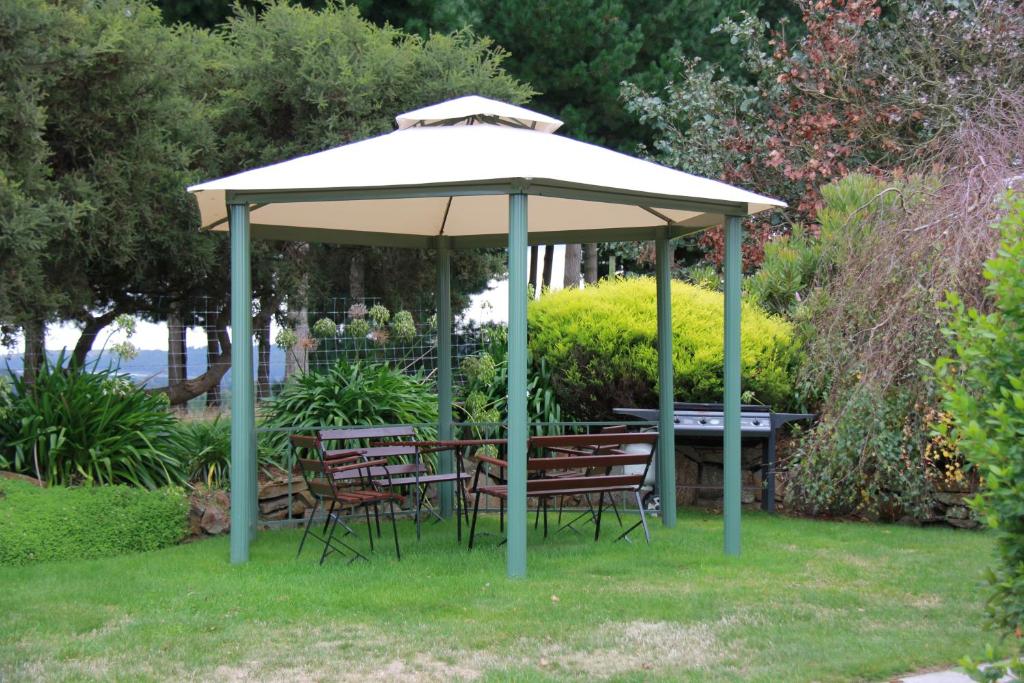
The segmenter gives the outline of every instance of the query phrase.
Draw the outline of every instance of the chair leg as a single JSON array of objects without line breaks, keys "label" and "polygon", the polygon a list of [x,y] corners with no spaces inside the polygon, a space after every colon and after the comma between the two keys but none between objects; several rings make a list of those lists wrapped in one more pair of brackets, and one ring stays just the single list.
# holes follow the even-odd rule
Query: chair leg
[{"label": "chair leg", "polygon": [[393,498],[389,500],[390,506],[391,518],[396,551],[396,558],[400,561],[401,557],[397,529],[396,515],[394,503],[394,499]]},{"label": "chair leg", "polygon": [[370,548],[371,552],[374,550],[373,529],[370,517],[369,504],[364,504],[364,511],[366,519],[368,534]]},{"label": "chair leg", "polygon": [[321,565],[323,564],[331,549],[333,549],[331,542],[337,525],[337,516],[329,516],[328,519],[330,527],[330,530],[324,539],[324,548],[319,563]]},{"label": "chair leg", "polygon": [[505,504],[504,499],[499,499],[499,532],[504,534],[504,510]]},{"label": "chair leg", "polygon": [[468,548],[470,551],[473,547],[475,536],[475,531],[478,515],[479,503],[481,495],[478,491],[476,492],[474,501],[472,519],[469,538]]},{"label": "chair leg", "polygon": [[374,506],[374,516],[376,528],[377,536],[378,540],[382,537],[381,530],[379,514],[379,508],[376,503]]},{"label": "chair leg", "polygon": [[614,497],[614,494],[609,494],[609,498],[620,528],[624,525]]},{"label": "chair leg", "polygon": [[595,522],[595,538],[594,536],[595,543],[599,538],[602,513],[603,505],[603,491],[599,495],[599,499],[597,507],[597,512]]},{"label": "chair leg", "polygon": [[314,506],[306,523],[304,533],[300,542],[296,558],[300,556],[304,546],[304,543],[310,531],[311,526],[320,502],[320,498],[315,498]]},{"label": "chair leg", "polygon": [[642,503],[639,491],[635,491],[635,496],[639,510],[646,541],[649,546],[650,543],[650,535],[646,519],[644,507]]},{"label": "chair leg", "polygon": [[544,534],[545,540],[548,536],[548,498],[544,497],[541,502],[543,506]]},{"label": "chair leg", "polygon": [[463,512],[465,516],[465,522],[468,524],[470,520],[469,511],[468,501],[467,496],[467,487],[460,481],[458,484],[461,493],[462,501]]},{"label": "chair leg", "polygon": [[535,514],[535,523],[534,527],[535,531],[538,527],[541,513],[541,502],[538,498],[538,502]]},{"label": "chair leg", "polygon": [[323,529],[321,534],[326,534],[328,529],[328,524],[329,524],[335,509],[336,501],[331,500],[329,509],[326,509],[326,515]]}]

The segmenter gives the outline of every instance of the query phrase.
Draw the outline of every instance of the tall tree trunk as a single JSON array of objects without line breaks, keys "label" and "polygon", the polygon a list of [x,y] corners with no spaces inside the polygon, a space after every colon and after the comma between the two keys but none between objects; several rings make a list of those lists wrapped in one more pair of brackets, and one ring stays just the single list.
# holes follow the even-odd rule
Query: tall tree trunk
[{"label": "tall tree trunk", "polygon": [[584,264],[585,282],[588,284],[595,284],[598,280],[598,245],[595,243],[589,243],[584,246]]},{"label": "tall tree trunk", "polygon": [[26,323],[23,327],[25,342],[25,350],[23,358],[23,375],[26,382],[30,384],[34,382],[41,366],[45,355],[45,322],[41,320],[34,320]]},{"label": "tall tree trunk", "polygon": [[88,354],[93,347],[96,339],[101,331],[112,322],[122,311],[115,309],[99,316],[88,316],[84,323],[82,332],[72,352],[71,363],[82,367],[87,360]]},{"label": "tall tree trunk", "polygon": [[[221,317],[219,313],[213,313],[207,318],[205,330],[207,338],[206,365],[208,373],[214,369],[221,352],[218,333],[221,323]],[[217,377],[211,384],[206,393],[206,408],[211,409],[221,408],[222,403],[221,378]]]},{"label": "tall tree trunk", "polygon": [[175,305],[171,309],[167,317],[168,335],[168,386],[173,387],[184,381],[187,377],[186,336],[186,329],[179,305]]},{"label": "tall tree trunk", "polygon": [[542,274],[542,283],[540,287],[550,289],[552,285],[553,255],[554,257],[554,245],[548,243],[545,247]]},{"label": "tall tree trunk", "polygon": [[581,272],[582,248],[580,244],[571,244],[566,245],[565,258],[565,268],[563,282],[564,287],[569,288],[578,288]]},{"label": "tall tree trunk", "polygon": [[529,262],[529,284],[533,286],[535,298],[539,293],[541,288],[537,282],[538,265],[539,257],[539,245],[534,245],[530,247]]},{"label": "tall tree trunk", "polygon": [[354,252],[350,259],[349,282],[349,297],[352,303],[362,302],[366,298],[365,289],[365,272],[366,254],[362,248],[357,248]]},{"label": "tall tree trunk", "polygon": [[265,400],[270,398],[270,368],[269,370],[271,346],[270,336],[271,332],[271,314],[269,310],[265,311],[261,308],[261,312],[257,318],[257,327],[256,332],[258,348],[257,357],[257,400]]}]

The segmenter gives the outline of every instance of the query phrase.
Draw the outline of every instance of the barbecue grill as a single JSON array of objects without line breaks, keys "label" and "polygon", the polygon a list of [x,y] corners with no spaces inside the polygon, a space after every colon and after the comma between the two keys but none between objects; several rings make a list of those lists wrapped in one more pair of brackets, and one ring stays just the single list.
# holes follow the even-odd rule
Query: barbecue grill
[{"label": "barbecue grill", "polygon": [[[759,466],[763,488],[762,509],[769,512],[775,511],[776,434],[781,427],[791,422],[814,419],[817,415],[805,413],[774,413],[769,406],[745,404],[741,406],[740,424],[742,445],[762,444],[762,458]],[[724,409],[721,403],[674,403],[674,418],[676,442],[693,446],[718,446],[722,444],[724,429]],[[659,409],[633,408],[617,408],[613,412],[649,421],[658,421]],[[701,481],[700,473],[705,462],[698,461],[698,485]]]}]

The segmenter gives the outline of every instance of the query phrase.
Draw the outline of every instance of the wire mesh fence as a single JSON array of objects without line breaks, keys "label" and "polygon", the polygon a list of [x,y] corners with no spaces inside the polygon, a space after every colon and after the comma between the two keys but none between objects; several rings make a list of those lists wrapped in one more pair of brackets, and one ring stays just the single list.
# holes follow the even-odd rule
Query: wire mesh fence
[{"label": "wire mesh fence", "polygon": [[[287,378],[297,372],[324,372],[340,360],[348,362],[386,363],[404,372],[434,376],[438,364],[436,311],[425,308],[390,310],[375,298],[353,300],[337,297],[300,311],[272,310],[264,311],[255,305],[253,331],[254,375],[258,399],[265,400],[276,395]],[[172,401],[184,394],[190,409],[215,409],[227,404],[232,382],[230,367],[232,338],[226,304],[212,298],[198,298],[183,304],[169,305],[165,323],[167,351],[134,349],[132,334],[117,333],[116,338],[124,341],[94,351],[92,355],[105,354],[107,363],[115,364],[136,382],[151,387],[182,387],[178,393],[172,392]],[[457,318],[452,334],[453,364],[456,382],[461,382],[460,359],[478,352],[487,337],[488,329]]]}]

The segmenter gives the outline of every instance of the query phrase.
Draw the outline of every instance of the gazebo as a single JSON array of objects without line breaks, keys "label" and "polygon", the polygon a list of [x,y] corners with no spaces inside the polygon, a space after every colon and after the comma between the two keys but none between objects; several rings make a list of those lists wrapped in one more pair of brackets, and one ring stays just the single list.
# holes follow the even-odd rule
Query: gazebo
[{"label": "gazebo", "polygon": [[[526,575],[527,339],[527,245],[608,241],[653,240],[656,244],[660,433],[656,476],[665,527],[676,525],[670,277],[670,240],[718,225],[725,225],[724,406],[724,549],[730,556],[740,553],[740,297],[742,221],[748,215],[785,205],[780,201],[554,134],[562,122],[525,108],[470,95],[399,115],[395,132],[189,187],[199,203],[203,230],[230,231],[232,360],[231,431],[231,562],[247,562],[256,522],[255,417],[251,343],[251,307],[250,240],[264,239],[432,249],[437,253],[437,292],[439,439],[452,438],[452,370],[450,286],[452,250],[507,246],[509,275],[508,440],[509,474],[507,572],[512,578]],[[450,490],[441,505],[450,511]]]}]

